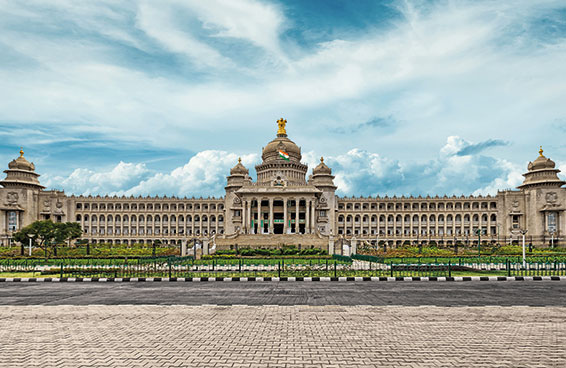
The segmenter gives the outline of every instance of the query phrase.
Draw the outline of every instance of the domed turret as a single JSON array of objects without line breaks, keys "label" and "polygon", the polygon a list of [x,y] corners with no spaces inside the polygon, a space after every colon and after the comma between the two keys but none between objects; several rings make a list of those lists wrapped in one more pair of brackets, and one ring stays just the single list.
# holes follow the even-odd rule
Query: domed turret
[{"label": "domed turret", "polygon": [[322,158],[321,156],[319,165],[316,166],[313,170],[313,175],[320,175],[322,174],[331,175],[331,170],[324,162],[323,156]]},{"label": "domed turret", "polygon": [[518,188],[523,189],[538,187],[562,187],[566,182],[559,179],[557,174],[561,171],[555,168],[555,162],[543,155],[542,146],[539,151],[539,156],[533,162],[529,162],[528,167],[528,172],[522,175],[526,178]]},{"label": "domed turret", "polygon": [[230,175],[249,175],[249,171],[241,162],[241,158],[238,158],[238,162],[230,171]]},{"label": "domed turret", "polygon": [[25,158],[23,148],[20,151],[20,156],[8,164],[9,169],[4,171],[7,175],[3,181],[0,181],[1,185],[6,188],[20,188],[43,189],[45,188],[40,185],[38,178],[40,175],[35,172],[35,165],[31,163]]},{"label": "domed turret", "polygon": [[241,158],[238,158],[238,162],[230,171],[230,176],[227,177],[227,184],[226,189],[233,188],[241,187],[245,182],[250,180],[249,175],[249,171],[241,162]]},{"label": "domed turret", "polygon": [[332,171],[324,162],[323,156],[320,159],[320,163],[313,170],[312,179],[308,181],[317,187],[329,187],[335,189],[337,189],[333,182],[334,176],[332,175]]},{"label": "domed turret", "polygon": [[258,183],[266,184],[271,182],[276,178],[290,182],[301,184],[306,184],[305,176],[308,169],[307,165],[301,163],[302,156],[300,147],[299,147],[287,137],[286,128],[287,121],[282,118],[277,121],[278,127],[277,136],[262,149],[262,164],[256,166],[257,178]]}]

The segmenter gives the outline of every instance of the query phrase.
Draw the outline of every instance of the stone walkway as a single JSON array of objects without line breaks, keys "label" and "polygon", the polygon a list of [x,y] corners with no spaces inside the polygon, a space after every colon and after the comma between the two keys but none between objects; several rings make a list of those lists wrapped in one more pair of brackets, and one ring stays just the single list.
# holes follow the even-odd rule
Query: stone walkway
[{"label": "stone walkway", "polygon": [[447,307],[299,306],[64,306],[0,306],[0,367],[12,368],[25,367],[298,367],[566,367],[566,307]]}]

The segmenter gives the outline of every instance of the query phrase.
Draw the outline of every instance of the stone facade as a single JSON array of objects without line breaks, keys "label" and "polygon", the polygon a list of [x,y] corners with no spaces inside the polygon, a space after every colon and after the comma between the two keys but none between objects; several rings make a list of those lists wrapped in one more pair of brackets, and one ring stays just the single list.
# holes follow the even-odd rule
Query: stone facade
[{"label": "stone facade", "polygon": [[23,153],[10,163],[0,190],[0,241],[4,246],[11,241],[11,234],[36,220],[75,221],[81,224],[85,239],[92,243],[150,243],[158,240],[167,244],[180,244],[197,239],[218,249],[239,246],[269,247],[291,244],[326,248],[332,253],[342,253],[343,245],[377,244],[393,247],[405,244],[437,244],[441,246],[451,246],[457,243],[471,246],[477,245],[479,229],[482,244],[518,242],[526,230],[526,241],[539,246],[563,245],[566,226],[566,190],[553,161],[545,157],[541,149],[536,160],[530,163],[523,183],[515,190],[499,191],[496,196],[426,197],[337,197],[331,169],[322,160],[307,179],[308,166],[302,163],[301,149],[286,136],[285,120],[279,119],[277,136],[262,149],[262,163],[256,165],[257,181],[253,181],[247,168],[239,162],[230,170],[223,198],[68,196],[60,191],[47,191],[40,185],[34,165],[26,160]]}]

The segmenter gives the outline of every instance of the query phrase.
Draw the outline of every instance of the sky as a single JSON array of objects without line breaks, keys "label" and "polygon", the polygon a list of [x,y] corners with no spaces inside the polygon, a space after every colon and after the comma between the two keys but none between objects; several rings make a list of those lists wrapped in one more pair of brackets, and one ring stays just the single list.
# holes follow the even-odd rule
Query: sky
[{"label": "sky", "polygon": [[561,170],[566,171],[566,8],[565,0],[389,0],[385,1],[289,0],[159,0],[81,2],[70,0],[0,0],[0,160],[6,167],[23,146],[26,158],[35,163],[42,185],[71,194],[148,195],[191,197],[222,196],[228,172],[240,156],[254,177],[254,166],[261,162],[261,148],[275,137],[278,118],[286,118],[289,137],[300,146],[310,172],[322,155],[333,172],[339,196],[432,195],[492,195],[520,184],[528,163],[537,157],[540,144]]}]

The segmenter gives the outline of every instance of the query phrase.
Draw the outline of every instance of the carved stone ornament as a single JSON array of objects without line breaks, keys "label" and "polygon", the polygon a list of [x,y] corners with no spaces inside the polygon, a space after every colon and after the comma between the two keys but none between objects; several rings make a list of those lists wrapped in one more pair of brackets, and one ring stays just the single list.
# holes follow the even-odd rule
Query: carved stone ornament
[{"label": "carved stone ornament", "polygon": [[241,203],[241,199],[239,197],[235,197],[233,201],[233,204],[239,204]]},{"label": "carved stone ornament", "polygon": [[60,209],[63,207],[63,203],[59,201],[57,201],[56,206],[59,210]]},{"label": "carved stone ornament", "polygon": [[321,197],[320,200],[321,203],[326,203],[326,201],[327,201],[325,197]]},{"label": "carved stone ornament", "polygon": [[18,202],[19,196],[17,192],[9,192],[7,195],[7,202],[10,204],[15,204]]},{"label": "carved stone ornament", "polygon": [[556,192],[548,192],[550,193],[546,193],[545,200],[546,200],[546,204],[552,206],[556,206],[556,204],[558,200],[558,196]]},{"label": "carved stone ornament", "polygon": [[45,206],[43,207],[49,208],[51,204],[50,200],[44,200],[43,205]]},{"label": "carved stone ornament", "polygon": [[271,181],[271,186],[276,187],[283,187],[287,186],[287,179],[285,175],[280,171],[277,172],[272,176]]},{"label": "carved stone ornament", "polygon": [[519,202],[518,200],[514,200],[512,203],[513,208],[515,208],[515,209],[519,207]]}]

